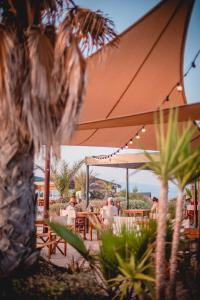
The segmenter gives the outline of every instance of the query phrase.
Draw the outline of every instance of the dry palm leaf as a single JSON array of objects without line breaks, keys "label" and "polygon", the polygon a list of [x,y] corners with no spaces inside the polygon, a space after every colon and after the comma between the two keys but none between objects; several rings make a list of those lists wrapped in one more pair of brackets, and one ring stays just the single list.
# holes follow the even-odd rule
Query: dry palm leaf
[{"label": "dry palm leaf", "polygon": [[114,41],[110,44],[113,45],[118,41],[115,38],[117,37],[116,33],[114,29],[114,25],[113,21],[103,15],[103,13],[99,10],[95,12],[88,9],[81,8],[77,6],[70,10],[65,20],[70,22],[73,28],[73,32],[77,38],[81,41],[80,45],[81,45],[83,51],[88,48],[88,52],[93,51],[94,48],[99,49],[97,48],[101,47],[109,41],[114,39]]},{"label": "dry palm leaf", "polygon": [[51,144],[53,131],[51,119],[51,115],[49,110],[50,96],[51,74],[52,73],[54,54],[54,50],[52,45],[43,28],[38,26],[36,26],[30,28],[27,32],[27,48],[29,69],[28,76],[24,84],[24,88],[23,117],[26,118],[28,127],[30,134],[31,140],[34,140],[36,150],[43,144]]},{"label": "dry palm leaf", "polygon": [[1,105],[0,114],[0,120],[5,119],[6,121],[6,125],[8,121],[13,121],[14,117],[13,111],[14,111],[13,105],[13,101],[11,91],[12,82],[12,78],[14,74],[12,74],[12,57],[14,46],[14,35],[10,32],[8,32],[4,26],[5,25],[0,24],[0,107]]},{"label": "dry palm leaf", "polygon": [[73,35],[72,36],[70,25],[65,22],[62,23],[60,27],[57,35],[57,39],[55,47],[55,56],[53,74],[52,97],[52,104],[54,113],[55,121],[57,125],[56,140],[61,141],[65,135],[65,139],[69,139],[72,133],[78,117],[82,103],[85,83],[85,62],[80,51],[78,47],[77,42]]}]

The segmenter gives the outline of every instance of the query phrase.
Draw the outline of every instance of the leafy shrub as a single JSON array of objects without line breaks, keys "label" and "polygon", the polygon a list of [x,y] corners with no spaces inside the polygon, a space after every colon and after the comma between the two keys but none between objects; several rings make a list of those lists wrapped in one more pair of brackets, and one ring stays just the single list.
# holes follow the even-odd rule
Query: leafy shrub
[{"label": "leafy shrub", "polygon": [[[129,208],[132,209],[148,209],[152,206],[151,205],[150,201],[146,200],[129,200]],[[127,205],[126,200],[123,200],[121,203],[122,209],[126,209]]]},{"label": "leafy shrub", "polygon": [[69,271],[65,268],[58,267],[46,261],[42,258],[40,258],[38,263],[28,271],[19,272],[15,277],[0,282],[0,299],[9,300],[7,299],[24,300],[61,300],[84,300],[89,299],[94,300],[98,298],[100,300],[109,299],[101,286],[96,280],[92,271],[87,268],[80,268],[78,272],[71,272],[71,268]]},{"label": "leafy shrub", "polygon": [[[109,285],[109,292],[111,296],[116,294],[121,297],[120,299],[133,299],[129,296],[136,292],[134,286],[138,285],[140,288],[145,285],[145,287],[141,292],[147,291],[147,287],[144,282],[145,274],[149,285],[154,281],[153,276],[153,267],[152,258],[150,254],[156,235],[156,224],[153,220],[148,227],[141,226],[139,231],[131,231],[123,228],[119,235],[115,235],[110,231],[106,231],[102,233],[102,242],[100,248],[99,258],[101,267],[103,274]],[[126,286],[128,291],[124,292]],[[139,295],[139,289],[136,294]],[[135,278],[135,282],[133,282]]]}]

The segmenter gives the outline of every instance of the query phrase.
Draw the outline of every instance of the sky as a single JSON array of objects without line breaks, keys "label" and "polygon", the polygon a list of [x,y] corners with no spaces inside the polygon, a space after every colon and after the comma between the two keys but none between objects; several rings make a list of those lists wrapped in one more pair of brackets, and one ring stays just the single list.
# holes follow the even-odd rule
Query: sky
[{"label": "sky", "polygon": [[[99,9],[109,16],[114,22],[117,33],[121,33],[128,27],[134,23],[161,1],[154,0],[115,0],[78,0],[75,1],[77,5],[95,10]],[[200,24],[200,0],[196,0],[193,9],[187,34],[184,55],[184,69],[187,69],[195,55],[200,48],[200,36],[199,32]],[[129,182],[131,191],[136,186],[140,192],[151,192],[153,196],[159,196],[159,183],[156,177],[149,171],[141,171],[136,173],[130,170]],[[93,147],[77,147],[69,146],[71,147],[61,146],[61,159],[65,160],[72,164],[75,161],[82,159],[87,156],[106,154],[112,153],[114,150],[113,148]],[[196,102],[200,102],[200,90],[199,86],[200,82],[200,56],[197,61],[197,67],[190,72],[184,82],[186,96],[188,103]],[[125,185],[125,170],[111,168],[93,167],[94,173],[98,175],[98,177],[108,180],[113,180],[117,183],[121,184],[123,188]],[[169,193],[169,198],[175,197],[176,191],[174,186],[170,184]],[[44,164],[44,160],[41,155],[36,158],[36,162],[42,165]],[[133,153],[134,150],[125,150],[124,152],[129,152]],[[38,172],[37,175],[41,175]]]}]

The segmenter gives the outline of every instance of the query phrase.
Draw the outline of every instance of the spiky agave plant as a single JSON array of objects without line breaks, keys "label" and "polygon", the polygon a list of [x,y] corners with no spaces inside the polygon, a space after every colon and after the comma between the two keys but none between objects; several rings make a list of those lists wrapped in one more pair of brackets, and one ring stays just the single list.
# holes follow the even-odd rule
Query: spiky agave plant
[{"label": "spiky agave plant", "polygon": [[34,237],[35,205],[34,200],[33,167],[34,154],[42,145],[53,146],[55,151],[65,135],[65,141],[71,135],[81,107],[84,92],[86,63],[80,49],[84,45],[90,47],[102,45],[109,39],[115,37],[112,22],[103,16],[101,12],[92,12],[76,6],[72,0],[0,0],[0,138],[0,268],[0,277],[6,276],[23,263],[30,265],[37,258],[34,249],[35,241]]}]

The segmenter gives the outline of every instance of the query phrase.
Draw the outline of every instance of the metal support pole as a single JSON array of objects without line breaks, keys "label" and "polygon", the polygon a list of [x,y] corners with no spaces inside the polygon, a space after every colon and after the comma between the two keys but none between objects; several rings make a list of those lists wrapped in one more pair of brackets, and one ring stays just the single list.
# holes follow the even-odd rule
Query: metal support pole
[{"label": "metal support pole", "polygon": [[129,170],[130,169],[126,168],[126,197],[127,209],[129,209]]},{"label": "metal support pole", "polygon": [[89,165],[86,165],[86,207],[88,207],[89,203]]},{"label": "metal support pole", "polygon": [[44,219],[49,217],[49,193],[50,175],[50,147],[49,149],[46,145],[45,162],[45,180],[44,185],[45,183],[44,190],[44,211],[43,213]]},{"label": "metal support pole", "polygon": [[196,229],[198,226],[198,193],[197,186],[197,182],[196,180],[194,184],[195,186],[194,201],[194,225]]}]

